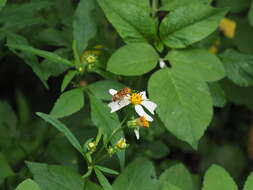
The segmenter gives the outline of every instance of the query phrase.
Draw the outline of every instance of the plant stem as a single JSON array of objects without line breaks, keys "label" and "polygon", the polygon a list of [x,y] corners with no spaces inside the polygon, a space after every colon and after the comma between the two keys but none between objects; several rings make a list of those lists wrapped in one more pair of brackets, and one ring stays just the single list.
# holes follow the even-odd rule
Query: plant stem
[{"label": "plant stem", "polygon": [[92,172],[93,168],[94,167],[88,167],[88,171],[81,177],[84,179],[90,176]]},{"label": "plant stem", "polygon": [[158,7],[158,0],[152,0],[152,15],[155,19],[157,9]]},{"label": "plant stem", "polygon": [[99,128],[98,133],[96,138],[95,143],[98,144],[102,136],[103,132],[102,128]]}]

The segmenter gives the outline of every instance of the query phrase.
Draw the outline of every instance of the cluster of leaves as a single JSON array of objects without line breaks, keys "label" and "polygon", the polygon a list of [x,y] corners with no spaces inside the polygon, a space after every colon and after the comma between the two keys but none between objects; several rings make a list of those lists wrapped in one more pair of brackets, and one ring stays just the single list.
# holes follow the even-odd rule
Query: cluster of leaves
[{"label": "cluster of leaves", "polygon": [[[0,129],[6,136],[1,143],[0,165],[4,170],[3,175],[0,170],[0,183],[6,188],[15,181],[13,167],[19,167],[25,160],[29,160],[58,163],[62,166],[29,162],[19,171],[21,179],[27,178],[28,168],[34,179],[27,179],[18,186],[16,190],[48,190],[61,188],[74,190],[91,189],[117,190],[124,189],[190,190],[200,189],[200,176],[191,174],[182,164],[168,162],[169,146],[175,147],[186,152],[198,151],[204,161],[200,165],[198,171],[202,174],[208,168],[203,181],[202,190],[217,189],[237,189],[236,184],[225,170],[216,165],[209,167],[212,163],[222,164],[236,179],[240,177],[245,167],[245,155],[237,146],[227,145],[219,146],[205,136],[200,140],[209,125],[214,132],[223,130],[216,129],[214,125],[225,125],[220,121],[232,104],[243,105],[252,110],[253,104],[251,99],[253,80],[253,47],[250,36],[253,31],[253,6],[249,0],[216,1],[206,0],[124,0],[81,0],[75,3],[64,0],[35,0],[13,3],[0,0],[1,48],[1,58],[15,55],[23,60],[37,76],[46,88],[49,88],[48,80],[51,76],[61,78],[60,94],[49,114],[39,113],[36,114],[55,127],[60,133],[47,127],[37,119],[32,120],[28,104],[22,94],[18,93],[17,102],[19,111],[18,118],[5,101],[0,102],[0,112],[4,117],[0,119]],[[139,144],[130,143],[129,152],[117,151],[116,155],[100,162],[93,162],[87,144],[96,138],[96,144],[101,151],[95,152],[94,159],[106,153],[104,148],[115,145],[120,138],[133,136],[128,130],[117,132],[123,121],[130,119],[131,109],[126,109],[119,113],[110,113],[107,103],[112,100],[107,89],[120,89],[126,86],[138,90],[147,89],[150,99],[158,105],[154,122],[151,128],[143,132],[143,141]],[[225,16],[234,20],[237,24],[235,39],[227,39],[219,30],[219,24]],[[244,186],[244,190],[253,188],[252,173]],[[234,156],[240,160],[241,166],[235,167],[232,162],[227,161]],[[155,168],[147,158],[154,160],[162,160],[161,164]],[[219,54],[213,54],[209,50],[215,44]],[[221,114],[214,112],[214,107],[222,109]],[[161,61],[166,63],[165,68],[158,68]],[[112,177],[119,174],[115,170],[120,168],[122,171],[117,178]],[[125,161],[135,160],[125,168]],[[101,187],[92,181],[96,177]],[[27,131],[32,131],[30,135],[23,138]],[[89,62],[89,55],[95,60]],[[119,159],[119,165],[115,163],[115,159]],[[158,179],[156,173],[162,173]],[[140,156],[145,158],[131,159]],[[57,89],[56,85],[50,88]],[[37,126],[31,129],[30,125]],[[11,178],[9,184],[7,178]]]},{"label": "cluster of leaves", "polygon": [[[181,164],[176,164],[163,172],[157,180],[155,169],[151,162],[143,158],[138,158],[128,165],[121,174],[117,177],[112,186],[108,183],[100,173],[98,169],[96,172],[104,189],[112,190],[113,189],[127,189],[136,190],[140,188],[140,187],[146,190],[194,190],[198,188],[198,185],[189,171]],[[34,176],[36,182],[30,179],[24,180],[15,190],[23,190],[32,189],[36,190],[45,189],[51,190],[58,188],[60,183],[62,188],[68,189],[81,190],[85,189],[100,190],[103,189],[91,182],[84,182],[80,176],[67,168],[60,166],[50,165],[28,162],[27,164]],[[225,189],[238,190],[237,186],[229,174],[222,168],[216,165],[209,168],[204,177],[203,186],[202,190],[209,190],[214,189],[221,190]],[[251,190],[253,187],[253,174],[251,174],[245,183],[244,190]]]}]

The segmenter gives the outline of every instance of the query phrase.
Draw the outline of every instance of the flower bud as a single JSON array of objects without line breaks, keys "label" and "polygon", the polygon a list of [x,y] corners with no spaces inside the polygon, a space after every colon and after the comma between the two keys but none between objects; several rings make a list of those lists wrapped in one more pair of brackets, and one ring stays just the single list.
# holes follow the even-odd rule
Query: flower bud
[{"label": "flower bud", "polygon": [[94,151],[96,148],[96,143],[92,142],[89,142],[87,146],[88,150],[90,151]]},{"label": "flower bud", "polygon": [[111,156],[116,152],[115,148],[111,147],[109,147],[108,150],[107,150],[109,155]]},{"label": "flower bud", "polygon": [[166,64],[163,59],[160,59],[159,64],[159,65],[161,69],[167,66],[166,65]]},{"label": "flower bud", "polygon": [[87,63],[91,64],[96,62],[97,60],[95,56],[93,55],[88,55],[86,58]]},{"label": "flower bud", "polygon": [[125,138],[121,138],[117,143],[116,146],[117,148],[122,150],[126,148],[127,148],[128,144],[127,146],[126,139]]}]

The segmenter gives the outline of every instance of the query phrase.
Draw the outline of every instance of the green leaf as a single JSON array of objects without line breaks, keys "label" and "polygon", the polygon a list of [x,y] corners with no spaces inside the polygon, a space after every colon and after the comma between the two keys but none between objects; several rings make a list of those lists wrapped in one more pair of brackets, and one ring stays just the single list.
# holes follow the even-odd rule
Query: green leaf
[{"label": "green leaf", "polygon": [[79,142],[70,130],[62,123],[61,122],[50,115],[45,114],[43,113],[37,112],[36,114],[43,119],[51,124],[57,129],[64,134],[69,141],[73,146],[74,147],[82,154],[83,154],[83,151],[81,146]]},{"label": "green leaf", "polygon": [[187,64],[192,71],[190,72],[195,72],[201,76],[205,81],[209,81],[210,82],[218,80],[224,77],[225,77],[225,71],[222,63],[218,58],[217,56],[204,49],[197,49],[193,48],[195,49],[175,50],[170,51],[166,57],[172,64],[172,65],[183,64]]},{"label": "green leaf", "polygon": [[68,71],[68,72],[64,77],[61,87],[61,92],[63,92],[65,90],[69,83],[70,83],[77,73],[77,71],[75,70],[72,70]]},{"label": "green leaf", "polygon": [[62,190],[83,190],[84,188],[84,181],[79,174],[75,173],[72,169],[66,167],[60,166],[43,164],[39,163],[31,162],[26,162],[27,165],[33,176],[35,180],[38,184],[41,189],[42,190],[56,190],[60,188]]},{"label": "green leaf", "polygon": [[248,13],[248,18],[251,26],[253,26],[253,1],[251,1],[250,9]]},{"label": "green leaf", "polygon": [[78,5],[76,11],[74,15],[73,28],[73,37],[74,39],[77,43],[77,51],[80,56],[88,45],[89,41],[96,36],[97,28],[95,19],[96,17],[94,13],[95,9],[95,1],[93,0],[81,0]]},{"label": "green leaf", "polygon": [[90,181],[87,181],[85,185],[85,189],[83,190],[102,190],[102,188],[96,184]]},{"label": "green leaf", "polygon": [[168,183],[165,183],[161,190],[181,190],[181,189],[174,185],[167,182]]},{"label": "green leaf", "polygon": [[[149,158],[158,160],[163,158],[167,156],[169,154],[170,150],[166,144],[163,141],[159,140],[155,140],[157,141],[147,142],[146,142],[140,145],[139,147]],[[158,147],[160,148],[157,148]]]},{"label": "green leaf", "polygon": [[160,28],[160,34],[161,38],[165,44],[169,47],[174,48],[184,48],[188,46],[193,43],[197,42],[203,39],[212,33],[217,28],[219,24],[221,19],[226,15],[227,9],[217,9],[203,3],[194,3],[187,6],[181,7],[175,10],[168,14],[162,21]]},{"label": "green leaf", "polygon": [[158,104],[157,111],[158,114],[168,130],[178,138],[189,143],[193,147],[197,150],[198,141],[203,134],[205,130],[210,122],[212,118],[212,102],[207,85],[201,78],[190,70],[187,65],[178,65],[169,69],[165,68],[158,71],[152,75],[149,81],[148,87],[148,91],[150,95],[151,100]]},{"label": "green leaf", "polygon": [[71,115],[72,114],[80,110],[84,105],[84,100],[83,91],[79,88],[75,88],[77,89],[70,90],[66,92],[63,93],[57,100],[50,114],[51,115],[56,118],[60,118]]},{"label": "green leaf", "polygon": [[99,171],[99,170],[95,168],[94,171],[95,169],[95,173],[97,177],[99,182],[103,188],[105,190],[113,190],[112,186],[111,185],[103,174],[103,173]]},{"label": "green leaf", "polygon": [[115,0],[98,0],[99,5],[103,10],[105,14],[108,19],[116,29],[119,34],[123,39],[126,43],[145,42],[151,41],[155,39],[156,33],[156,27],[154,19],[151,18],[150,13],[150,8],[145,4],[147,3],[142,3],[138,1],[128,0],[123,1]]},{"label": "green leaf", "polygon": [[162,2],[162,7],[158,8],[161,10],[167,11],[171,11],[176,9],[180,7],[187,6],[194,3],[198,3],[201,2],[209,4],[212,1],[210,0],[190,0],[192,1],[186,0],[162,0],[163,4]]},{"label": "green leaf", "polygon": [[71,43],[68,33],[67,32],[69,31],[54,28],[52,27],[53,28],[49,27],[51,28],[46,28],[38,33],[37,39],[45,44],[54,46],[65,47],[69,47]]},{"label": "green leaf", "polygon": [[138,190],[142,189],[149,190],[153,190],[155,189],[157,180],[156,177],[155,169],[151,162],[144,158],[138,158],[129,164],[118,177],[114,182],[113,187],[114,189],[119,190]]},{"label": "green leaf", "polygon": [[0,169],[1,167],[0,174],[0,184],[6,179],[4,178],[10,177],[15,175],[15,174],[10,166],[10,164],[9,164],[7,159],[5,158],[4,153],[3,155],[0,151]]},{"label": "green leaf", "polygon": [[41,12],[41,10],[52,7],[52,1],[41,1],[35,0],[37,1],[28,1],[20,3],[15,3],[10,1],[1,11],[1,16],[0,21],[1,29],[5,29],[4,30],[9,32],[13,31],[17,32],[21,29],[26,28],[26,29],[32,26],[33,29],[29,31],[30,36],[29,37],[33,38],[35,37],[30,35],[38,35],[37,34],[37,26],[48,23],[46,19],[42,17]]},{"label": "green leaf", "polygon": [[253,84],[253,56],[245,54],[243,54],[231,49],[229,49],[219,56],[224,64],[227,74],[228,78],[232,80],[235,83],[241,86],[252,86]]},{"label": "green leaf", "polygon": [[28,122],[31,118],[31,113],[30,106],[25,96],[22,92],[18,90],[16,93],[16,100],[18,115],[18,117],[20,121],[20,123],[24,124],[24,123]]},{"label": "green leaf", "polygon": [[[202,173],[205,171],[214,163],[221,166],[227,170],[235,179],[239,178],[243,173],[244,172],[244,168],[247,167],[246,160],[247,160],[246,156],[243,151],[238,144],[227,144],[229,143],[224,144],[216,143],[204,137],[201,141],[198,152],[199,152],[202,161],[199,165],[200,172]],[[225,157],[223,156],[226,155]],[[234,163],[236,162],[237,164]]]},{"label": "green leaf", "polygon": [[[230,101],[237,105],[243,105],[247,107],[252,110],[253,110],[253,98],[252,100],[253,88],[251,87],[242,87],[238,86],[231,81],[229,80],[222,80],[221,85],[223,90],[224,90],[227,97],[229,101]],[[243,93],[243,97],[242,95]]]},{"label": "green leaf", "polygon": [[89,85],[88,88],[96,97],[100,99],[105,100],[111,101],[112,100],[112,96],[108,93],[109,89],[114,89],[118,90],[123,88],[126,86],[122,84],[113,80],[100,80],[102,81],[95,82]]},{"label": "green leaf", "polygon": [[219,166],[215,165],[214,165],[210,167],[206,173],[204,179],[203,186],[202,190],[226,190],[224,189],[233,190],[238,190],[238,189],[235,183],[231,177],[224,169]]},{"label": "green leaf", "polygon": [[116,171],[102,166],[96,165],[95,164],[95,168],[99,169],[100,171],[110,174],[117,175],[120,174]]},{"label": "green leaf", "polygon": [[218,7],[222,7],[229,8],[230,12],[235,13],[239,13],[244,10],[247,10],[250,6],[250,1],[252,0],[239,0],[241,1],[235,0],[216,0],[216,6]]},{"label": "green leaf", "polygon": [[0,126],[3,125],[4,125],[8,127],[8,129],[14,129],[17,125],[18,122],[17,117],[14,111],[10,105],[5,101],[0,101],[0,116],[1,114],[0,121]]},{"label": "green leaf", "polygon": [[243,19],[236,20],[236,31],[235,36],[233,41],[234,45],[231,44],[230,47],[236,45],[239,51],[248,54],[253,54],[253,45],[252,47],[253,42],[253,38],[251,38],[253,31],[253,27],[251,27],[247,18]]},{"label": "green leaf", "polygon": [[111,57],[108,62],[107,66],[107,70],[116,74],[127,76],[132,76],[141,75],[146,73],[153,69],[156,65],[159,58],[158,54],[156,52],[153,47],[148,44],[144,43],[132,43],[134,44],[129,44],[124,46],[116,51]]},{"label": "green leaf", "polygon": [[186,169],[184,165],[180,164],[176,164],[163,172],[159,178],[159,184],[161,187],[165,187],[167,182],[168,183],[171,184],[177,187],[182,190],[194,190],[193,186],[192,177],[188,170]]},{"label": "green leaf", "polygon": [[214,106],[220,107],[224,107],[227,101],[225,93],[221,85],[217,82],[213,83],[210,83],[209,86],[210,93],[212,97]]},{"label": "green leaf", "polygon": [[0,0],[0,10],[4,7],[7,1],[8,0]]},{"label": "green leaf", "polygon": [[58,55],[57,54],[42,50],[34,48],[30,46],[26,45],[9,44],[7,44],[8,47],[29,53],[34,54],[36,55],[44,58],[55,63],[58,63],[65,64],[65,65],[73,67],[73,64],[68,60],[63,58]]},{"label": "green leaf", "polygon": [[[37,58],[35,55],[25,52],[18,52],[13,49],[14,48],[9,47],[11,51],[12,51],[25,61],[24,62],[32,69],[32,70],[38,77],[47,89],[48,87],[46,80],[48,79],[47,72],[44,71]],[[15,34],[9,34],[7,38],[7,44],[25,45],[29,45],[27,40],[22,36]]]},{"label": "green leaf", "polygon": [[[110,111],[109,107],[95,96],[93,94],[89,93],[90,104],[91,108],[91,118],[94,124],[99,128],[103,129],[104,134],[108,135],[106,136],[109,137],[110,137],[113,132],[121,126],[120,122],[116,113],[110,113]],[[121,167],[123,168],[125,160],[125,151],[120,151],[116,153],[118,157],[119,158]],[[113,144],[116,144],[118,140],[120,140],[124,135],[122,131],[117,133],[116,133],[111,140],[112,145]]]},{"label": "green leaf", "polygon": [[242,190],[252,190],[253,188],[253,172],[251,172],[251,173],[248,177],[244,186],[244,189]]},{"label": "green leaf", "polygon": [[15,190],[40,190],[39,186],[32,180],[30,179],[26,179],[26,180],[19,184]]}]

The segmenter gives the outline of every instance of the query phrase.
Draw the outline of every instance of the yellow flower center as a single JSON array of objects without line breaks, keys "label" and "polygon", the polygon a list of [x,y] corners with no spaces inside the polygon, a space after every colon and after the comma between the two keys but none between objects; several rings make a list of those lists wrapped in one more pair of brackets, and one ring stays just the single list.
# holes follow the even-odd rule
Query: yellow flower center
[{"label": "yellow flower center", "polygon": [[96,62],[96,57],[92,55],[88,55],[90,56],[87,56],[86,60],[88,63],[92,63]]},{"label": "yellow flower center", "polygon": [[138,124],[143,127],[145,128],[149,128],[149,123],[147,119],[143,116],[141,118],[140,116],[137,120]]},{"label": "yellow flower center", "polygon": [[225,36],[229,38],[233,38],[235,34],[236,26],[235,20],[234,22],[233,20],[227,18],[223,18],[221,21],[219,26],[220,30],[222,30]]},{"label": "yellow flower center", "polygon": [[116,143],[117,148],[121,149],[125,149],[127,146],[126,139],[122,138],[117,142],[117,145]]},{"label": "yellow flower center", "polygon": [[140,94],[136,93],[132,93],[130,98],[130,102],[135,105],[136,104],[141,104],[142,100],[142,96]]}]

